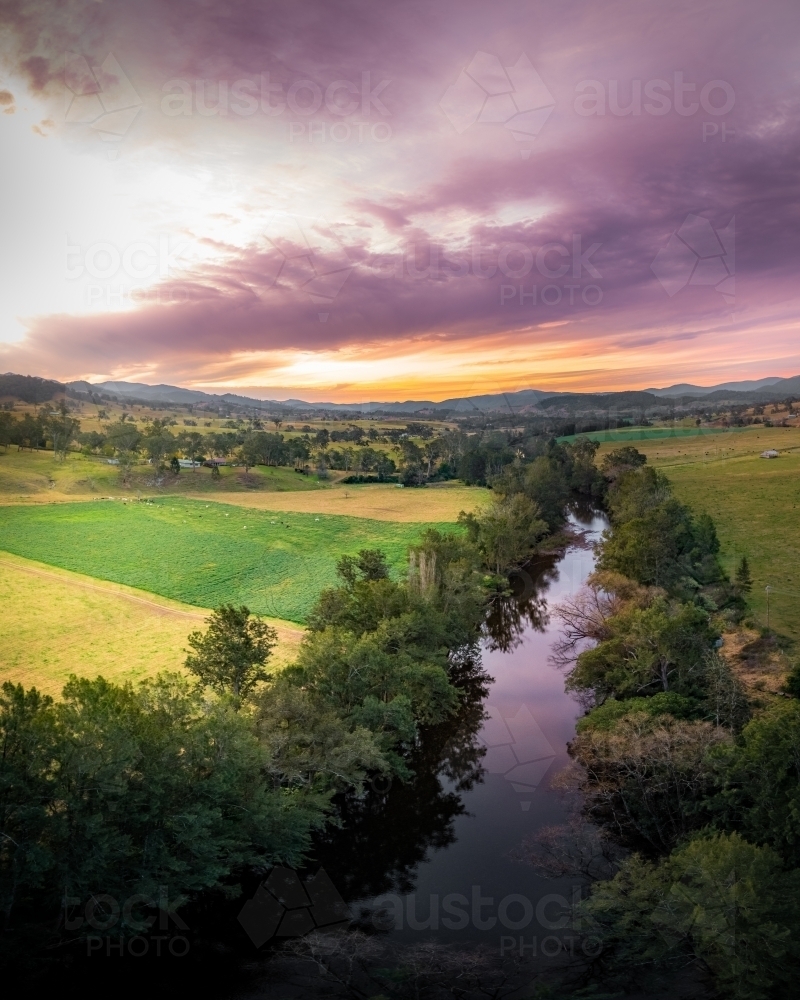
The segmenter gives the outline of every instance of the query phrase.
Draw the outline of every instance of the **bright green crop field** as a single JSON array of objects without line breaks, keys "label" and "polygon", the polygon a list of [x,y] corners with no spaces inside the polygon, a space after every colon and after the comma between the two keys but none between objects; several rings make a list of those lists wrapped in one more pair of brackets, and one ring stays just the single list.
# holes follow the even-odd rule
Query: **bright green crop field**
[{"label": "bright green crop field", "polygon": [[0,549],[61,568],[126,585],[208,609],[224,602],[244,603],[257,613],[303,623],[321,589],[336,582],[335,565],[341,554],[354,554],[363,548],[381,548],[396,572],[403,570],[407,548],[431,525],[448,531],[459,530],[452,524],[395,523],[348,516],[262,511],[229,505],[169,497],[147,502],[103,501],[0,507]]},{"label": "bright green crop field", "polygon": [[614,442],[620,445],[634,442],[669,439],[675,438],[702,437],[719,434],[737,434],[746,428],[705,427],[685,426],[670,426],[634,427],[588,432],[578,435],[571,435],[557,438],[559,442],[571,443],[579,437],[584,437],[601,443]]}]

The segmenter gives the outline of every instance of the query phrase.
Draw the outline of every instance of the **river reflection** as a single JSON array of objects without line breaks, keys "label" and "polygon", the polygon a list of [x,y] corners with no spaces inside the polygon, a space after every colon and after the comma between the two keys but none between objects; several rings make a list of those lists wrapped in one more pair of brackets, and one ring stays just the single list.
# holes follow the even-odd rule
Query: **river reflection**
[{"label": "river reflection", "polygon": [[[341,799],[342,826],[318,839],[310,868],[322,863],[346,900],[367,920],[398,937],[416,939],[434,932],[441,940],[480,940],[493,946],[518,925],[533,929],[525,914],[536,912],[545,896],[568,898],[578,887],[543,879],[511,857],[513,850],[543,827],[562,824],[568,820],[561,797],[549,787],[549,780],[569,762],[566,747],[582,709],[565,691],[563,675],[550,661],[551,648],[559,633],[549,618],[548,607],[581,586],[594,567],[594,555],[590,544],[577,545],[558,556],[540,558],[511,579],[514,595],[495,604],[490,614],[480,656],[463,663],[464,685],[469,693],[457,718],[426,730],[412,765],[416,777],[409,783],[371,789],[366,796]],[[607,522],[600,516],[583,512],[572,515],[573,526],[584,531],[587,543],[598,539]],[[545,932],[552,921],[543,909]]]}]

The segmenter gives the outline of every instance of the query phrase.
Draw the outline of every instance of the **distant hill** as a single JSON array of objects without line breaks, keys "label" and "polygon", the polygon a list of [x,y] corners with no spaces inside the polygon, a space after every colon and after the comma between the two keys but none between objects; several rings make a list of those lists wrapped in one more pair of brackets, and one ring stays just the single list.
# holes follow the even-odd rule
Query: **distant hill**
[{"label": "distant hill", "polygon": [[[693,400],[744,402],[768,401],[793,395],[800,396],[800,375],[787,378],[776,377],[706,386],[685,383],[639,391],[595,393],[559,392],[529,389],[512,392],[449,398],[438,402],[428,400],[376,401],[357,403],[311,402],[299,399],[265,400],[232,393],[216,394],[164,384],[155,385],[122,381],[95,383],[76,381],[67,383],[67,390],[77,394],[104,394],[139,402],[184,404],[207,403],[217,406],[224,402],[235,406],[268,410],[292,410],[431,415],[441,413],[507,412],[514,415],[531,411],[562,409],[571,412],[597,410],[646,408],[689,403]],[[0,396],[43,402],[64,389],[60,383],[34,377],[9,374],[0,377]]]},{"label": "distant hill", "polygon": [[531,389],[516,392],[452,398],[438,402],[424,400],[420,401],[348,403],[312,402],[296,399],[281,401],[256,399],[231,393],[218,395],[162,384],[153,386],[143,383],[112,381],[91,384],[85,381],[68,382],[68,388],[73,391],[89,393],[104,393],[149,402],[193,403],[206,402],[217,404],[224,402],[247,407],[322,410],[401,412],[405,413],[446,411],[451,412],[473,412],[491,410],[505,410],[517,412],[557,393]]},{"label": "distant hill", "polygon": [[65,392],[65,385],[56,381],[33,376],[18,375],[13,373],[0,374],[0,398],[22,401],[28,403],[37,404],[51,400],[56,396]]},{"label": "distant hill", "polygon": [[91,392],[95,393],[100,392],[121,396],[132,397],[140,400],[151,401],[177,402],[181,403],[217,400],[221,397],[210,395],[201,391],[182,388],[164,384],[152,386],[144,383],[132,383],[121,381],[110,381],[92,384],[85,381],[69,382],[68,387],[72,391]]},{"label": "distant hill", "polygon": [[621,408],[653,407],[662,403],[660,399],[650,392],[642,391],[625,391],[612,393],[594,394],[584,393],[566,394],[547,398],[539,403],[540,408],[548,410],[565,409],[571,412],[582,410],[607,410]]},{"label": "distant hill", "polygon": [[756,380],[724,383],[709,387],[698,386],[688,383],[677,384],[666,388],[651,388],[644,391],[657,396],[681,396],[685,395],[698,396],[708,395],[714,392],[729,390],[743,392],[760,389],[774,384],[791,380],[783,379],[779,377],[769,377],[760,380]]}]

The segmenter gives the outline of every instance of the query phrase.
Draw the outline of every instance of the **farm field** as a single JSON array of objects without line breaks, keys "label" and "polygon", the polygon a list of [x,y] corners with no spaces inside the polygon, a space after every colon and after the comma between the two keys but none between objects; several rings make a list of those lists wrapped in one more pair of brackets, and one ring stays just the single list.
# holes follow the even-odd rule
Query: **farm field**
[{"label": "farm field", "polygon": [[256,509],[294,511],[312,513],[338,513],[387,521],[456,521],[460,510],[472,510],[488,501],[491,492],[483,488],[444,483],[422,489],[400,489],[394,484],[362,484],[343,486],[335,483],[344,473],[333,474],[331,480],[320,483],[316,477],[297,474],[292,469],[257,467],[245,475],[243,468],[222,467],[219,479],[212,479],[209,468],[188,469],[175,476],[168,474],[158,486],[152,471],[146,467],[135,467],[128,484],[122,485],[118,468],[71,453],[65,462],[55,461],[51,452],[19,452],[11,450],[0,456],[0,505],[38,503],[71,502],[109,497],[130,499],[177,495],[189,498],[223,502]]},{"label": "farm field", "polygon": [[123,584],[203,608],[213,608],[223,602],[246,603],[254,612],[302,624],[320,590],[336,581],[335,565],[340,555],[366,548],[383,548],[395,572],[404,568],[407,546],[418,539],[428,524],[421,522],[396,523],[341,515],[267,511],[175,497],[143,502],[109,501],[5,506],[0,517],[0,550],[97,578]]},{"label": "farm field", "polygon": [[579,437],[585,437],[600,443],[612,443],[617,447],[634,441],[657,440],[668,438],[684,438],[723,433],[735,433],[746,428],[702,427],[677,425],[669,426],[629,427],[587,432],[559,437],[558,442],[571,443]]},{"label": "farm field", "polygon": [[394,484],[338,486],[325,490],[275,493],[259,492],[233,493],[225,495],[223,502],[253,509],[302,512],[325,514],[344,514],[354,517],[405,523],[412,522],[455,522],[461,510],[472,511],[488,503],[491,493],[487,488],[444,484],[421,488],[398,489]]},{"label": "farm field", "polygon": [[[70,674],[92,678],[100,674],[112,681],[138,681],[164,670],[183,671],[187,635],[193,630],[203,628],[208,611],[13,556],[0,552],[0,600],[3,610],[0,626],[0,682],[8,681],[38,688],[48,694],[58,695]],[[280,640],[273,654],[273,662],[279,666],[292,658],[303,632],[291,624],[271,619]]]},{"label": "farm field", "polygon": [[[751,447],[753,440],[774,440],[785,443],[787,435],[799,430],[800,426],[774,426],[752,425],[744,427],[690,426],[675,425],[671,426],[640,427],[622,428],[592,432],[557,438],[561,442],[573,442],[578,437],[585,437],[609,447],[600,452],[628,444],[635,445],[639,442],[663,442],[668,449],[671,442],[676,446],[713,453],[717,449],[736,449],[735,439],[744,434],[746,441],[745,448]],[[723,438],[729,438],[730,442],[726,444],[720,443]],[[702,443],[708,438],[712,438],[710,442]],[[762,448],[773,446],[767,443]]]},{"label": "farm field", "polygon": [[81,498],[90,499],[107,495],[136,497],[138,492],[146,495],[192,493],[254,493],[260,491],[318,491],[330,488],[330,483],[318,483],[316,476],[303,476],[290,469],[257,467],[246,474],[244,468],[222,467],[219,479],[212,479],[210,468],[184,469],[179,475],[166,474],[158,479],[149,466],[134,466],[128,484],[122,485],[118,467],[106,464],[103,460],[70,453],[65,461],[56,461],[51,451],[19,452],[12,448],[0,454],[0,504],[27,502],[73,501]]},{"label": "farm field", "polygon": [[[746,429],[727,442],[718,454],[709,448],[710,441],[641,442],[636,445],[653,465],[664,470],[675,487],[676,495],[699,512],[707,512],[714,518],[720,539],[724,564],[731,572],[742,555],[747,556],[754,579],[750,602],[759,620],[766,623],[767,613],[766,585],[773,589],[769,596],[771,626],[791,638],[800,640],[800,540],[797,530],[800,519],[800,434],[793,428],[758,428]],[[774,460],[760,459],[760,451],[773,447],[781,452],[780,457]],[[600,455],[615,446],[605,445],[600,448]]]}]

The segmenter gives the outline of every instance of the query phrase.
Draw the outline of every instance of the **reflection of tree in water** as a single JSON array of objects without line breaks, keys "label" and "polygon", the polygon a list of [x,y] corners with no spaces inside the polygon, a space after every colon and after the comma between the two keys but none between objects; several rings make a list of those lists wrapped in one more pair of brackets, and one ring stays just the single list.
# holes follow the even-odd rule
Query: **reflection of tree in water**
[{"label": "reflection of tree in water", "polygon": [[[405,783],[395,779],[387,789],[385,780],[377,777],[362,795],[346,792],[335,799],[340,826],[330,825],[316,837],[308,866],[322,865],[346,900],[366,899],[388,892],[406,893],[413,891],[417,868],[429,852],[455,843],[454,822],[466,812],[460,795],[484,779],[481,763],[485,750],[476,740],[485,718],[484,702],[491,679],[482,668],[477,648],[463,650],[451,658],[451,676],[465,693],[459,712],[443,724],[422,728],[418,744],[407,761],[415,776]],[[529,627],[541,632],[549,621],[544,592],[557,577],[557,555],[537,558],[512,574],[509,581],[510,594],[493,600],[484,628],[489,649],[508,652],[516,647]]]},{"label": "reflection of tree in water", "polygon": [[336,799],[341,827],[328,826],[316,839],[309,862],[311,869],[321,863],[346,901],[371,897],[387,892],[407,893],[413,890],[416,869],[428,852],[454,843],[454,820],[466,812],[460,794],[482,780],[481,758],[486,751],[476,740],[485,717],[483,705],[490,679],[481,666],[478,650],[470,649],[452,657],[451,676],[465,693],[459,712],[445,723],[422,728],[418,744],[407,761],[415,776],[405,783],[395,779],[387,789],[385,779],[377,778],[362,796],[347,792]]},{"label": "reflection of tree in water", "polygon": [[493,601],[484,626],[490,651],[510,652],[519,645],[526,630],[530,628],[542,632],[548,623],[548,610],[544,592],[557,577],[556,556],[545,556],[534,560],[519,569],[512,571],[509,577],[510,593],[497,596]]}]

